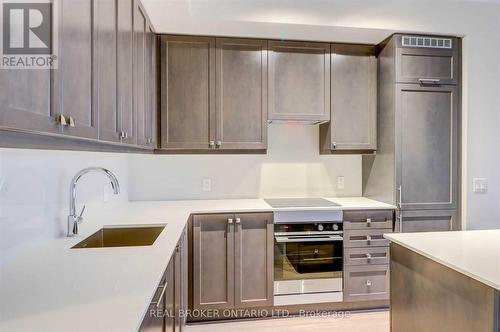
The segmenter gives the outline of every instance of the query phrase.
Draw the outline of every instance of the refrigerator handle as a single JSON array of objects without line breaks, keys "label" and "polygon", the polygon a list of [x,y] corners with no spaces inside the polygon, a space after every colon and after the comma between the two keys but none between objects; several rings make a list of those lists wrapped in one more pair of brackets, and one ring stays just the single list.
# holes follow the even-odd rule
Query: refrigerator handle
[{"label": "refrigerator handle", "polygon": [[403,208],[402,207],[402,187],[401,185],[397,187],[398,195],[398,202],[397,204],[399,209]]},{"label": "refrigerator handle", "polygon": [[402,211],[399,211],[399,218],[398,216],[399,222],[399,233],[402,233],[403,231],[403,215]]}]

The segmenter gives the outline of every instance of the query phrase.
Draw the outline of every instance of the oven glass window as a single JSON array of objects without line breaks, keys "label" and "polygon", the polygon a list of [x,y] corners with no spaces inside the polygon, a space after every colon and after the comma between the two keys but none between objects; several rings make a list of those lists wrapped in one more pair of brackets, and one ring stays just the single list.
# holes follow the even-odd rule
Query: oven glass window
[{"label": "oven glass window", "polygon": [[293,242],[284,242],[275,240],[274,256],[274,277],[276,281],[285,280],[292,280],[315,279],[338,278],[342,278],[342,266],[343,248],[342,241],[326,241],[323,239],[314,242],[314,238],[309,237],[303,242],[299,242],[295,238]]}]

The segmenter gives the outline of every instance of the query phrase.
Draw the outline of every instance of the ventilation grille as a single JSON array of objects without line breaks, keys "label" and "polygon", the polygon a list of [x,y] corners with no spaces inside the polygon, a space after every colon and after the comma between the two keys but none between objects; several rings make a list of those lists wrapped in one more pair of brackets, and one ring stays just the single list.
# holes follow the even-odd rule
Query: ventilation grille
[{"label": "ventilation grille", "polygon": [[414,36],[402,36],[402,46],[415,47],[435,48],[446,49],[452,49],[452,40],[448,38],[436,38],[432,37]]}]

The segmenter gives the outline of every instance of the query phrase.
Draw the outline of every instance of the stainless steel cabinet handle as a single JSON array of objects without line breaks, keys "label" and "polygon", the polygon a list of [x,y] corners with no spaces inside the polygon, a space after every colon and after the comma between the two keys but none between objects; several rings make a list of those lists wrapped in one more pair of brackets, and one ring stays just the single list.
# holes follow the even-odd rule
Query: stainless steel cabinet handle
[{"label": "stainless steel cabinet handle", "polygon": [[122,130],[119,134],[120,139],[127,139],[128,137],[128,133],[123,131]]},{"label": "stainless steel cabinet handle", "polygon": [[372,285],[372,284],[371,280],[367,280],[366,282],[366,286],[368,286],[368,287]]},{"label": "stainless steel cabinet handle", "polygon": [[60,124],[64,126],[68,125],[68,123],[64,115],[61,114],[61,115],[56,116],[55,121]]},{"label": "stainless steel cabinet handle", "polygon": [[232,218],[228,218],[228,224],[232,224],[233,223],[233,219]]},{"label": "stainless steel cabinet handle", "polygon": [[240,224],[241,222],[241,218],[236,218],[235,220],[236,224]]},{"label": "stainless steel cabinet handle", "polygon": [[368,260],[372,258],[371,254],[370,253],[366,253],[366,257]]},{"label": "stainless steel cabinet handle", "polygon": [[371,218],[367,218],[366,220],[367,226],[371,226],[372,219]]},{"label": "stainless steel cabinet handle", "polygon": [[440,79],[424,78],[419,78],[418,80],[420,84],[438,84],[440,83]]},{"label": "stainless steel cabinet handle", "polygon": [[372,239],[370,235],[367,235],[366,238],[367,242],[369,243]]},{"label": "stainless steel cabinet handle", "polygon": [[222,143],[222,141],[218,140],[216,143],[216,147],[219,148],[221,147]]},{"label": "stainless steel cabinet handle", "polygon": [[151,144],[152,142],[152,138],[147,138],[147,144]]},{"label": "stainless steel cabinet handle", "polygon": [[401,211],[400,210],[399,217],[399,232],[402,233],[403,231],[403,216]]},{"label": "stainless steel cabinet handle", "polygon": [[71,127],[75,127],[75,122],[74,120],[70,115],[69,119],[69,123],[67,124]]},{"label": "stainless steel cabinet handle", "polygon": [[399,208],[402,208],[402,187],[401,185],[397,187],[398,195],[398,202],[397,204]]},{"label": "stainless steel cabinet handle", "polygon": [[168,283],[167,281],[164,286],[162,286],[163,288],[157,301],[158,302],[152,302],[152,304],[155,304],[157,308],[159,308],[163,299],[165,293],[167,289]]},{"label": "stainless steel cabinet handle", "polygon": [[209,141],[209,146],[210,148],[214,148],[215,146],[215,142],[213,141]]}]

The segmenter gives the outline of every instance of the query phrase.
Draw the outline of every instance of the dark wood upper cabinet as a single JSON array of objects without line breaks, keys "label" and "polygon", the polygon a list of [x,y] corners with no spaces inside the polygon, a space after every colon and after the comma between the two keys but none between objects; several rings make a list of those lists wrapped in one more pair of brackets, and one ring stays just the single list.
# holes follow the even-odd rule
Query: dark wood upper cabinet
[{"label": "dark wood upper cabinet", "polygon": [[[395,80],[399,83],[411,83],[434,84],[457,85],[459,73],[459,41],[457,38],[437,37],[400,36],[395,36],[398,47],[396,49],[396,75]],[[434,44],[449,45],[449,48],[437,48],[423,47],[423,43]],[[406,46],[405,43],[412,44],[412,37],[418,46]]]},{"label": "dark wood upper cabinet", "polygon": [[0,128],[19,129],[42,133],[51,133],[55,134],[61,132],[62,126],[56,122],[56,117],[51,106],[51,74],[50,70],[43,70],[39,69],[35,70],[24,69],[20,70],[14,69],[0,69]]},{"label": "dark wood upper cabinet", "polygon": [[377,63],[374,46],[365,46],[341,44],[332,44],[331,65],[331,122],[320,125],[320,149],[322,153],[338,152],[371,151],[376,150],[377,136]]},{"label": "dark wood upper cabinet", "polygon": [[142,146],[147,146],[146,137],[147,133],[146,132],[146,83],[146,60],[147,56],[146,51],[146,18],[138,2],[134,7],[134,34],[133,43],[134,53],[134,69],[133,73],[134,81],[133,93],[134,101],[134,112],[136,116],[137,140],[137,145]]},{"label": "dark wood upper cabinet", "polygon": [[156,120],[157,116],[156,93],[157,95],[156,86],[156,37],[150,25],[146,26],[145,57],[146,55],[145,64],[145,96],[146,104],[144,122],[144,137],[145,145],[150,148],[156,148]]},{"label": "dark wood upper cabinet", "polygon": [[[124,143],[135,148],[154,148],[156,140],[156,38],[150,23],[138,0],[72,0],[61,2],[57,7],[58,32],[57,45],[58,67],[53,70],[2,70],[0,77],[0,129],[7,129],[38,134],[60,134],[56,146],[94,149],[98,141],[106,143]],[[51,147],[52,141],[48,140],[41,144],[31,142],[29,146]],[[95,142],[77,140],[72,138],[91,139]],[[72,140],[64,141],[63,136],[71,136]]]},{"label": "dark wood upper cabinet", "polygon": [[269,41],[269,120],[314,121],[328,121],[330,117],[330,43],[291,42]]},{"label": "dark wood upper cabinet", "polygon": [[97,111],[93,104],[93,10],[93,0],[72,0],[59,3],[59,54],[58,69],[54,71],[54,113],[64,115],[71,125],[63,126],[63,134],[71,136],[94,139],[98,139],[98,130]]},{"label": "dark wood upper cabinet", "polygon": [[222,38],[217,38],[216,45],[216,148],[223,149],[267,149],[267,40]]},{"label": "dark wood upper cabinet", "polygon": [[99,139],[105,141],[118,142],[120,141],[118,117],[117,98],[117,17],[117,0],[98,0],[94,2],[94,66],[94,105],[93,105],[98,115],[99,131]]},{"label": "dark wood upper cabinet", "polygon": [[134,3],[133,0],[119,0],[117,3],[117,99],[119,135],[123,143],[132,144],[137,144],[137,139],[136,116],[134,113],[133,94],[133,7]]},{"label": "dark wood upper cabinet", "polygon": [[161,149],[194,149],[203,150],[215,147],[215,38],[183,36],[170,36],[166,35],[161,37]]}]

